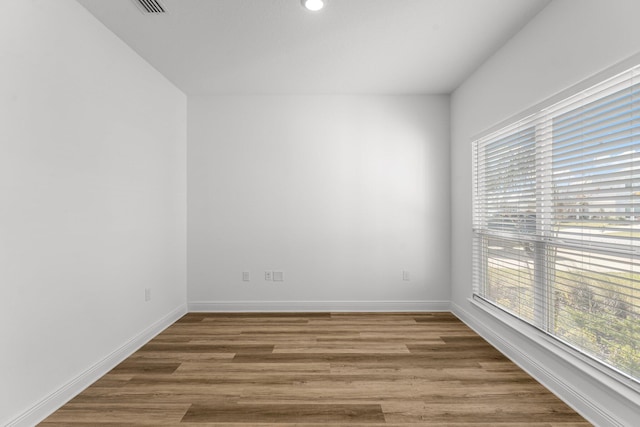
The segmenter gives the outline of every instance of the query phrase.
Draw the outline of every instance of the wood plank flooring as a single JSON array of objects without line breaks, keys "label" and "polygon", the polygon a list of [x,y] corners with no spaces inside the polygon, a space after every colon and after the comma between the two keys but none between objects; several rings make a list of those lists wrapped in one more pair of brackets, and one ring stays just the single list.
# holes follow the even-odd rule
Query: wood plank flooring
[{"label": "wood plank flooring", "polygon": [[186,315],[44,421],[42,426],[105,426],[140,425],[196,427],[211,426],[408,426],[453,427],[476,426],[580,427],[591,425],[449,313],[315,313],[215,314],[190,313]]}]

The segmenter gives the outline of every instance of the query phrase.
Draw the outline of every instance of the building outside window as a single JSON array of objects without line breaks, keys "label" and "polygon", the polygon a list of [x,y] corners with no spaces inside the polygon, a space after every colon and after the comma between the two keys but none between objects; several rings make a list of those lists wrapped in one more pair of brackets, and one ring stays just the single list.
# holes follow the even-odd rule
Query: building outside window
[{"label": "building outside window", "polygon": [[474,292],[477,297],[494,305],[545,332],[559,341],[636,381],[640,381],[640,65],[473,142],[474,168]]}]

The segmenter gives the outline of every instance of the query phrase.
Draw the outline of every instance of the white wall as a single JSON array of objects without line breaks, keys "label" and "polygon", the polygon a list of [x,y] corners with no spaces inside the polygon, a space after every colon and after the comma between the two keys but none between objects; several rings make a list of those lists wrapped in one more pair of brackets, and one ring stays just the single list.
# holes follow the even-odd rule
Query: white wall
[{"label": "white wall", "polygon": [[[555,387],[555,392],[562,393],[574,388],[574,395],[564,393],[565,397],[588,414],[594,422],[605,424],[610,422],[607,417],[613,414],[620,420],[638,420],[638,407],[592,378],[588,378],[569,365],[564,365],[530,341],[499,324],[468,302],[471,292],[471,195],[471,141],[475,135],[596,73],[640,51],[640,26],[636,23],[640,12],[640,3],[636,0],[554,0],[519,33],[468,79],[452,96],[451,188],[452,192],[452,297],[454,311],[483,332],[514,346],[515,354],[519,352],[532,358],[531,363],[540,365],[551,376],[566,384]],[[588,408],[593,402],[597,402],[596,408]],[[581,395],[587,402],[579,403]]]},{"label": "white wall", "polygon": [[[449,141],[448,96],[222,96],[218,97],[189,97],[188,116],[188,300],[192,310],[348,310],[449,309]],[[279,283],[264,281],[264,270],[284,270],[285,282]],[[251,271],[251,282],[242,282],[241,271]],[[410,272],[410,282],[402,281],[402,269]]]},{"label": "white wall", "polygon": [[[3,0],[0,4],[0,308],[0,423],[30,424],[54,408],[151,333],[186,310],[186,98],[73,0]],[[152,288],[152,301],[144,303],[144,288]]]}]

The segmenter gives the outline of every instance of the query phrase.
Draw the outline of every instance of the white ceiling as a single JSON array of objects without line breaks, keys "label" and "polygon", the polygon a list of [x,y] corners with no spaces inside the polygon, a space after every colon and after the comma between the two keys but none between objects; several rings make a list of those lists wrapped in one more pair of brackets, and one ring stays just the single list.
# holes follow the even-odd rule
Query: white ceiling
[{"label": "white ceiling", "polygon": [[314,13],[303,10],[299,0],[163,0],[168,13],[161,15],[144,15],[131,0],[77,0],[166,77],[187,94],[317,94],[322,93],[421,94],[450,93],[483,62],[539,12],[551,0],[328,0],[324,11]]}]

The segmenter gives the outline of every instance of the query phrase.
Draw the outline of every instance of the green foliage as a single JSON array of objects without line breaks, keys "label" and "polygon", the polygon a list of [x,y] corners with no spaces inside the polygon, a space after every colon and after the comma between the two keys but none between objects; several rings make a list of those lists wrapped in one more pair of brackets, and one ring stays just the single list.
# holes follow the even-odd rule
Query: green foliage
[{"label": "green foliage", "polygon": [[570,271],[558,272],[558,276],[564,283],[570,280],[576,285],[568,290],[555,290],[554,333],[571,344],[634,377],[640,378],[640,312],[636,306],[640,289],[638,275],[620,274],[616,275],[596,273],[580,274]]},{"label": "green foliage", "polygon": [[[605,273],[570,270],[555,270],[555,275],[549,279],[552,300],[549,305],[552,309],[548,315],[549,321],[548,330],[559,338],[602,361],[635,378],[640,380],[640,306],[640,274]],[[533,322],[533,302],[534,296],[532,274],[526,269],[493,268],[489,267],[486,296],[491,300],[517,315]],[[519,277],[518,283],[510,283],[508,277]]]}]

